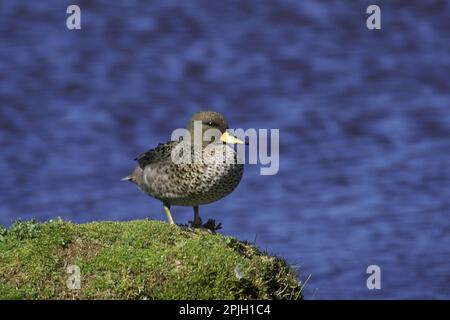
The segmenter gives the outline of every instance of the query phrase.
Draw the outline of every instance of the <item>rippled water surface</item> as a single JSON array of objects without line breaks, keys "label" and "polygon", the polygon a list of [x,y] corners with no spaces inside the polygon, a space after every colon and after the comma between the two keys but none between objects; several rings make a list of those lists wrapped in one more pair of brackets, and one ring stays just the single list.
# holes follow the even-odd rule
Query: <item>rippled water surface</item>
[{"label": "rippled water surface", "polygon": [[[19,218],[45,220],[59,216],[78,222],[97,220],[164,219],[161,203],[138,192],[133,184],[118,181],[135,166],[133,159],[140,152],[168,140],[173,129],[185,126],[191,114],[201,109],[213,109],[224,113],[233,128],[280,128],[280,172],[274,176],[259,176],[259,166],[247,165],[244,178],[237,190],[222,201],[202,207],[202,217],[221,220],[224,233],[251,241],[297,266],[302,281],[311,275],[305,290],[306,298],[450,298],[450,6],[448,1],[409,2],[403,6],[400,1],[376,1],[382,10],[382,30],[370,31],[365,25],[367,1],[122,1],[78,1],[82,11],[82,30],[66,30],[66,8],[72,1],[1,1],[0,6],[0,224],[8,225]],[[372,264],[381,266],[383,289],[371,291],[366,288],[366,267]],[[173,211],[177,222],[192,220],[192,208],[175,207]]]}]

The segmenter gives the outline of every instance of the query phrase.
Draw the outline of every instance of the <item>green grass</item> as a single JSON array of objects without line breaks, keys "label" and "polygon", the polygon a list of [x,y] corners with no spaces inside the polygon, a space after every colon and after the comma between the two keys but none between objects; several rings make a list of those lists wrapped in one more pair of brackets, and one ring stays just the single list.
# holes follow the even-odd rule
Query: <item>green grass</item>
[{"label": "green grass", "polygon": [[[206,231],[176,226],[157,221],[143,220],[124,222],[95,222],[84,224],[76,224],[58,219],[40,224],[33,221],[18,221],[8,229],[0,227],[0,299],[302,299],[301,288],[294,273],[284,260],[264,253],[254,246],[231,237],[210,233]],[[68,278],[67,267],[73,265],[79,266],[81,274],[81,288],[77,290],[68,289],[66,282]]]}]

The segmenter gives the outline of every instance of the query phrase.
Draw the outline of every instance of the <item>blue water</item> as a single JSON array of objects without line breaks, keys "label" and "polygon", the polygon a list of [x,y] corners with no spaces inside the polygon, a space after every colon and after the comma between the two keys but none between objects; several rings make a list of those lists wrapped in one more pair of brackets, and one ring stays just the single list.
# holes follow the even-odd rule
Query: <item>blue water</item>
[{"label": "blue water", "polygon": [[[161,203],[140,193],[133,184],[118,181],[136,165],[132,159],[141,152],[169,139],[173,129],[185,126],[191,114],[201,109],[213,109],[224,113],[233,128],[280,128],[280,172],[273,176],[259,176],[259,166],[247,166],[243,180],[233,195],[201,209],[203,218],[215,218],[223,223],[223,233],[253,242],[297,266],[301,281],[311,276],[305,288],[306,299],[351,299],[450,298],[450,8],[449,1],[375,1],[382,9],[382,30],[372,31],[365,27],[367,1],[122,1],[75,1],[82,9],[82,30],[70,32],[66,27],[66,7],[74,1],[35,1],[1,0],[0,5],[0,224],[9,225],[18,218],[45,220],[59,216],[77,222],[98,220],[165,219]],[[381,266],[381,290],[366,289],[366,267],[372,264]],[[192,208],[174,207],[176,222],[192,220]]]}]

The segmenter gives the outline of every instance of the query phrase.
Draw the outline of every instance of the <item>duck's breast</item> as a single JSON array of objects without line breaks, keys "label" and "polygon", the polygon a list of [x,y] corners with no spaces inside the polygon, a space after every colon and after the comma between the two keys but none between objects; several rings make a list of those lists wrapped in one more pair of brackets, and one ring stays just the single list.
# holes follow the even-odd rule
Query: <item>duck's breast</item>
[{"label": "duck's breast", "polygon": [[142,191],[156,198],[171,204],[193,206],[213,202],[231,193],[238,186],[243,174],[243,165],[238,163],[236,153],[233,148],[225,145],[218,145],[204,150],[203,157],[201,162],[178,164],[168,161],[150,164],[144,168],[139,186]]}]

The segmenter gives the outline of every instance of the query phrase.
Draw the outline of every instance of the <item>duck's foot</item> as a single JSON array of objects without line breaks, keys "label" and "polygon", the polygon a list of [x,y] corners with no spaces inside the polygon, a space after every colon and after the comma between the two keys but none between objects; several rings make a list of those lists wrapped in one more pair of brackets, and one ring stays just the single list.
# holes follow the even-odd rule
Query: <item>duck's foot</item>
[{"label": "duck's foot", "polygon": [[202,220],[200,219],[196,221],[189,221],[188,224],[189,227],[198,229],[202,229],[213,232],[214,233],[218,230],[222,228],[221,223],[216,224],[216,221],[213,219],[209,219],[206,223],[202,224]]},{"label": "duck's foot", "polygon": [[203,226],[201,218],[197,218],[192,221],[191,220],[189,221],[188,222],[187,226],[191,228],[201,228]]},{"label": "duck's foot", "polygon": [[191,226],[194,228],[198,228],[202,227],[202,219],[200,217],[196,217],[192,223],[191,221]]}]

